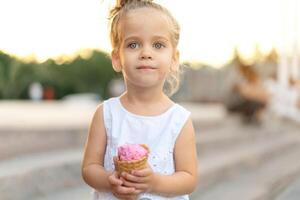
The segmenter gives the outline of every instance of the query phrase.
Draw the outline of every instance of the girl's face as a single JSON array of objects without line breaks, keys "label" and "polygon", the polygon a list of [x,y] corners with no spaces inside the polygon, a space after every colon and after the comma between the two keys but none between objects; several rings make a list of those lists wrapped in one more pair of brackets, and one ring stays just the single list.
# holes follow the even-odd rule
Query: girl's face
[{"label": "girl's face", "polygon": [[121,44],[118,52],[112,53],[112,60],[115,71],[122,71],[127,86],[133,86],[142,88],[151,87],[161,87],[162,89],[166,77],[171,70],[177,70],[178,64],[178,54],[171,42],[170,31],[170,26],[167,18],[163,13],[152,8],[141,8],[129,12],[120,22],[121,38]]}]

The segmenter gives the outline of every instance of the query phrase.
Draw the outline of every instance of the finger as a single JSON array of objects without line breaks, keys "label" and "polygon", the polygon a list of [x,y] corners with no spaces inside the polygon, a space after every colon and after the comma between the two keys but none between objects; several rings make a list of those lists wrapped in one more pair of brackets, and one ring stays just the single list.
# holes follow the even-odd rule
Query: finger
[{"label": "finger", "polygon": [[144,183],[134,183],[126,181],[125,182],[123,185],[127,187],[135,188],[134,194],[135,193],[139,194],[139,191],[144,191],[148,189],[148,185]]},{"label": "finger", "polygon": [[121,186],[123,183],[121,180],[117,179],[110,179],[109,182],[111,185],[117,186]]},{"label": "finger", "polygon": [[116,189],[116,192],[119,194],[125,195],[126,194],[133,194],[135,192],[135,188],[131,187],[118,186]]},{"label": "finger", "polygon": [[123,178],[122,180],[126,179],[124,180],[135,183],[143,183],[144,181],[145,180],[141,177],[136,176],[125,172],[122,172],[121,177]]},{"label": "finger", "polygon": [[140,177],[143,177],[151,175],[153,172],[151,168],[147,168],[139,170],[134,170],[132,171],[132,175]]},{"label": "finger", "polygon": [[113,185],[122,185],[123,184],[122,179],[121,181],[118,177],[117,179],[116,172],[113,173],[113,174],[108,177],[108,182]]},{"label": "finger", "polygon": [[139,190],[145,191],[146,189],[147,191],[148,185],[145,183],[136,183],[128,181],[127,182],[124,178],[122,181],[123,181],[123,185],[122,186],[128,187],[135,188],[135,192],[133,192],[139,194]]},{"label": "finger", "polygon": [[135,188],[136,188],[136,183],[128,181],[127,181],[123,178],[121,178],[123,182],[122,186],[130,187]]}]

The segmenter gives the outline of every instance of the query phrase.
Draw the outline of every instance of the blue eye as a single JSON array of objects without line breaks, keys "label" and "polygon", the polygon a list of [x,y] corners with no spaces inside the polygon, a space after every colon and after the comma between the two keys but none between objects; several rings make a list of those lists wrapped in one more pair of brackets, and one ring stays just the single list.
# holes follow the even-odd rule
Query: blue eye
[{"label": "blue eye", "polygon": [[134,49],[138,48],[139,45],[135,42],[133,43],[128,44],[128,47],[132,49]]},{"label": "blue eye", "polygon": [[163,47],[164,47],[164,45],[160,43],[156,43],[153,45],[155,47],[153,48],[160,49]]}]

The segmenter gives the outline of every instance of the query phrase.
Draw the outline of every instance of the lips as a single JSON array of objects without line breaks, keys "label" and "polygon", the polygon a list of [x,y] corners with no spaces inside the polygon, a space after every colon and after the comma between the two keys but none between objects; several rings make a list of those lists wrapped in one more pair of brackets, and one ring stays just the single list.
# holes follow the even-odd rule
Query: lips
[{"label": "lips", "polygon": [[155,67],[149,66],[141,66],[137,67],[137,69],[157,69]]}]

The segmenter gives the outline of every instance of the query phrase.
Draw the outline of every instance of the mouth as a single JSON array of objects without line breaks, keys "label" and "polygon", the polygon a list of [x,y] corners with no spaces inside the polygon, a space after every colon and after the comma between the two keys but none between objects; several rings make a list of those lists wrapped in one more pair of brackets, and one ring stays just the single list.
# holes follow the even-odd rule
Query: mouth
[{"label": "mouth", "polygon": [[140,69],[143,70],[141,69],[149,70],[153,70],[157,68],[150,66],[140,66],[135,69]]}]

